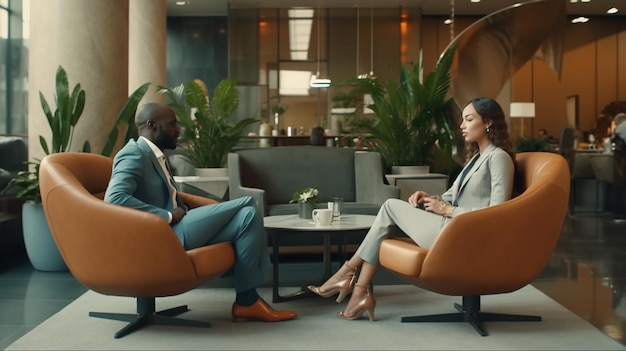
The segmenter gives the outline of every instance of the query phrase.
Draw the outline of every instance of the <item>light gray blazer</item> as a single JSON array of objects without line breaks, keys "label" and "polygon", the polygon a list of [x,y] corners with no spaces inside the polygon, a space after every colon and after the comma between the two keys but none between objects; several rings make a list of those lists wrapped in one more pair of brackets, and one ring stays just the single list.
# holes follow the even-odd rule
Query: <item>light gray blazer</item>
[{"label": "light gray blazer", "polygon": [[[502,203],[510,198],[512,194],[514,174],[514,163],[509,154],[500,148],[490,144],[483,154],[476,154],[473,159],[478,158],[472,166],[470,160],[455,180],[452,185],[441,197],[446,201],[454,205],[456,207],[451,217],[470,211]],[[461,175],[465,169],[471,165],[471,167],[461,183]]]}]

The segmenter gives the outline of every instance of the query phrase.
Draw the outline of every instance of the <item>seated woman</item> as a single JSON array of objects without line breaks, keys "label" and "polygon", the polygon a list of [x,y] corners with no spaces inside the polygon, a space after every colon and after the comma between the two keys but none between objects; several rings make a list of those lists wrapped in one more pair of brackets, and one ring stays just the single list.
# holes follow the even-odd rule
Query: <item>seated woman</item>
[{"label": "seated woman", "polygon": [[328,297],[338,294],[337,303],[341,302],[348,294],[352,294],[346,308],[337,315],[341,318],[350,320],[359,319],[366,310],[370,320],[374,320],[374,310],[376,302],[369,288],[379,264],[379,250],[382,240],[388,236],[389,226],[396,226],[422,247],[428,248],[433,244],[442,228],[455,216],[463,213],[498,204],[510,199],[513,187],[515,154],[508,133],[504,113],[500,105],[492,98],[480,97],[470,101],[463,107],[461,129],[465,141],[468,159],[464,168],[448,190],[440,196],[432,196],[422,191],[417,191],[406,201],[391,198],[383,204],[371,228],[353,257],[342,266],[336,273],[320,286],[307,287],[319,296]]}]

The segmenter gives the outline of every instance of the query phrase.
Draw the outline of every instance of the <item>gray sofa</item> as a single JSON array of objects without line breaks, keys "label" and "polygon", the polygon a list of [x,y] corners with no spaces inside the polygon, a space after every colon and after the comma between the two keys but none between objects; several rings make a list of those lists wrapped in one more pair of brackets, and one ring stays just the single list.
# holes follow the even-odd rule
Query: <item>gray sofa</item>
[{"label": "gray sofa", "polygon": [[309,146],[287,146],[236,150],[228,154],[229,198],[233,199],[247,195],[251,196],[258,201],[261,212],[265,215],[297,214],[297,204],[289,204],[294,193],[304,188],[313,187],[319,190],[319,207],[323,207],[334,197],[344,198],[343,213],[375,215],[384,201],[389,198],[399,198],[400,188],[384,184],[381,155],[374,152],[356,151],[351,148],[344,148]]},{"label": "gray sofa", "polygon": [[[8,184],[10,180],[16,176],[18,172],[27,170],[27,164],[28,154],[26,137],[14,136],[0,136],[0,191],[2,191]],[[15,194],[19,189],[12,188],[5,190],[4,194]]]},{"label": "gray sofa", "polygon": [[0,265],[13,259],[12,257],[24,254],[24,242],[22,232],[22,228],[21,209],[23,201],[15,196],[20,189],[16,187],[7,188],[9,181],[16,176],[18,172],[27,170],[27,161],[28,157],[27,144],[27,138],[18,136],[0,136]]}]

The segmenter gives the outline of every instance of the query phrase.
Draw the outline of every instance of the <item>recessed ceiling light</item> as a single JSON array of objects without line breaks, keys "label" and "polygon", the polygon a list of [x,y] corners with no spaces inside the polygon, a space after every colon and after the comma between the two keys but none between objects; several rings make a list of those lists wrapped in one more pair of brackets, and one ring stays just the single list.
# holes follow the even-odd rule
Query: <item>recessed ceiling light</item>
[{"label": "recessed ceiling light", "polygon": [[570,0],[570,3],[576,3],[579,1],[577,0]]},{"label": "recessed ceiling light", "polygon": [[571,20],[571,23],[576,24],[581,23],[585,23],[589,21],[589,18],[581,16],[582,17],[578,17]]},{"label": "recessed ceiling light", "polygon": [[470,2],[475,3],[477,3],[481,1],[482,0],[470,0]]},{"label": "recessed ceiling light", "polygon": [[452,21],[451,19],[446,19],[444,22],[444,24],[449,25],[453,22]]},{"label": "recessed ceiling light", "polygon": [[592,0],[581,0],[581,2],[586,3],[590,2]]},{"label": "recessed ceiling light", "polygon": [[176,1],[176,5],[181,6],[183,6],[187,4],[187,1]]},{"label": "recessed ceiling light", "polygon": [[618,12],[618,9],[614,7],[613,7],[607,10],[608,15],[609,14],[614,14]]}]

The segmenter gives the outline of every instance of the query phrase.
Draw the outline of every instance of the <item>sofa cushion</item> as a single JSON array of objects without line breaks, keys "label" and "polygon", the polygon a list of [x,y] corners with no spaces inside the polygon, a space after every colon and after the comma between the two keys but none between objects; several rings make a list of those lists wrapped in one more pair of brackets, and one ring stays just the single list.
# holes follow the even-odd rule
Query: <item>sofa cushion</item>
[{"label": "sofa cushion", "polygon": [[302,147],[277,147],[270,150],[261,148],[240,150],[236,151],[239,156],[240,165],[241,185],[245,187],[265,189],[267,205],[288,204],[294,193],[304,188],[313,187],[319,189],[319,201],[323,203],[331,201],[333,197],[342,197],[345,202],[354,202],[356,198],[354,160],[354,149],[348,149],[306,146]]},{"label": "sofa cushion", "polygon": [[27,164],[26,164],[28,157],[27,143],[24,137],[14,136],[0,136],[0,167],[6,171],[12,173],[16,173],[20,171],[27,170]]}]

